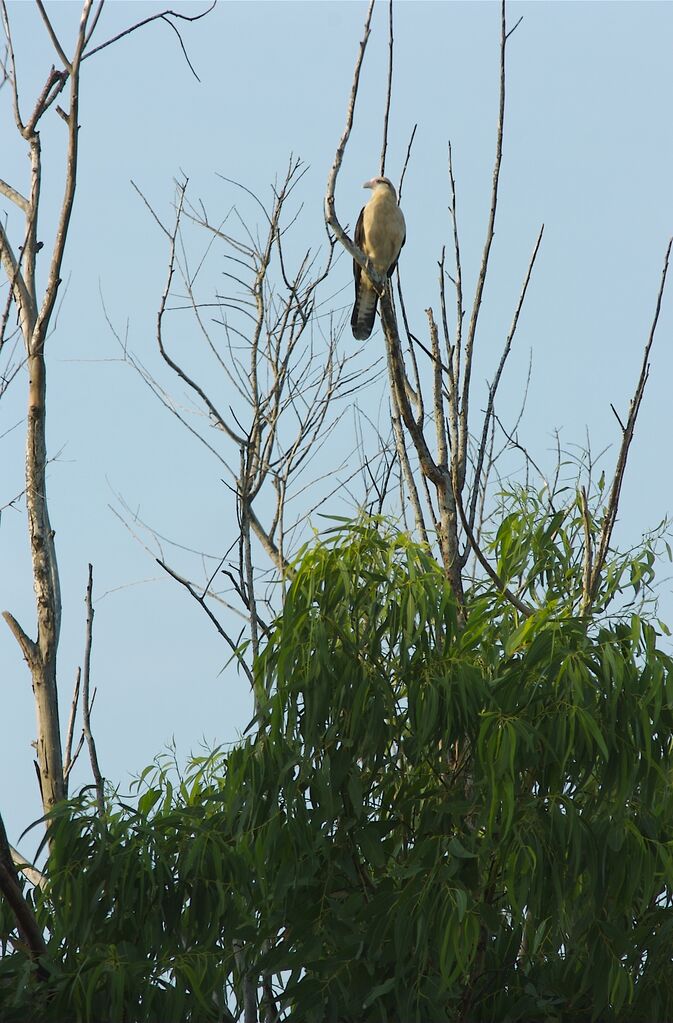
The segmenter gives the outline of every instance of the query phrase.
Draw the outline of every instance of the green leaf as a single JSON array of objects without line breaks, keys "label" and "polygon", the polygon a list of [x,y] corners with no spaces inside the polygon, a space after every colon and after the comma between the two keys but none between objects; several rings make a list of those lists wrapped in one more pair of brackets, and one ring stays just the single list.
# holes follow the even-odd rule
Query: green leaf
[{"label": "green leaf", "polygon": [[396,982],[394,977],[393,977],[386,980],[374,988],[363,1002],[363,1008],[366,1009],[370,1007],[377,999],[386,994],[394,988]]},{"label": "green leaf", "polygon": [[454,835],[450,840],[448,844],[448,851],[454,856],[460,859],[472,859],[476,858],[477,854],[469,851],[463,844],[458,837]]}]

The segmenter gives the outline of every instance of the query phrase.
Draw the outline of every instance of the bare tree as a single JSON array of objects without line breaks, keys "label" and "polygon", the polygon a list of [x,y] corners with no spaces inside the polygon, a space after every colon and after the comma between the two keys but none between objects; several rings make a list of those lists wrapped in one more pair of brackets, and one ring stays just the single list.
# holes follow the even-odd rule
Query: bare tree
[{"label": "bare tree", "polygon": [[[130,27],[126,31],[93,47],[92,40],[103,9],[103,1],[83,0],[78,30],[70,54],[66,51],[41,0],[36,0],[36,9],[53,47],[56,66],[52,67],[27,115],[19,90],[10,14],[6,1],[0,4],[7,50],[0,70],[10,92],[16,130],[27,151],[30,163],[29,187],[22,189],[0,179],[0,193],[14,205],[23,218],[23,236],[17,241],[10,240],[8,229],[0,222],[0,258],[9,286],[0,326],[0,348],[17,339],[9,320],[14,308],[25,353],[23,360],[14,356],[2,386],[15,377],[25,360],[28,379],[25,477],[25,493],[36,605],[36,639],[32,638],[9,610],[2,614],[16,639],[31,672],[37,719],[37,765],[43,807],[46,814],[66,795],[57,688],[57,657],[61,619],[61,600],[58,563],[47,497],[47,382],[46,349],[61,284],[62,266],[75,197],[78,169],[80,76],[83,60],[151,21],[164,20],[172,24],[176,18],[193,22],[207,12],[186,16],[165,10]],[[62,192],[58,220],[50,246],[39,239],[38,230],[42,191],[43,159],[40,129],[47,114],[57,114],[65,125]],[[44,287],[38,285],[38,263],[43,249],[48,253]]]},{"label": "bare tree", "polygon": [[[133,353],[125,349],[126,357],[158,398],[212,454],[233,497],[233,515],[224,525],[223,552],[205,560],[200,581],[169,564],[157,532],[147,527],[161,550],[157,562],[198,602],[233,653],[252,685],[253,675],[245,648],[255,657],[270,614],[280,606],[276,596],[292,573],[291,562],[305,525],[315,507],[345,482],[315,468],[320,454],[344,411],[343,402],[375,369],[356,370],[351,355],[341,354],[337,348],[344,321],[329,309],[321,291],[333,264],[334,244],[328,244],[324,259],[318,250],[306,250],[295,256],[290,232],[302,210],[290,207],[306,168],[293,156],[281,181],[273,186],[268,204],[244,186],[223,177],[225,185],[240,195],[224,216],[214,221],[202,203],[190,204],[186,179],[178,183],[173,222],[167,225],[142,197],[168,243],[168,272],[157,318],[157,347],[174,380],[186,389],[187,401],[176,398]],[[200,278],[210,250],[227,261],[214,297]],[[223,615],[242,611],[246,622],[237,633]],[[291,502],[303,494],[302,511],[292,515]],[[194,234],[207,240],[192,258]],[[191,313],[189,328],[178,326],[180,314]],[[201,339],[200,346],[184,343],[185,334]],[[124,516],[130,528],[138,527],[126,509]],[[305,497],[312,486],[316,493],[314,505]],[[352,476],[345,459],[337,466]]]}]

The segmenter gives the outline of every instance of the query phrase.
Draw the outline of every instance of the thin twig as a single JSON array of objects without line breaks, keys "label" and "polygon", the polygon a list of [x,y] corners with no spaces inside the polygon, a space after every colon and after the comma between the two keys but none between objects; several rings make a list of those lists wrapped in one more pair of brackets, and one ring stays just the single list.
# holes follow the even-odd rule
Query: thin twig
[{"label": "thin twig", "polygon": [[9,76],[12,86],[13,111],[16,125],[20,133],[23,135],[25,128],[20,113],[18,87],[18,80],[16,64],[13,46],[13,40],[6,0],[0,0],[0,9],[2,13],[3,24],[9,57],[11,72]]},{"label": "thin twig", "polygon": [[361,70],[370,31],[371,21],[375,0],[370,0],[362,38],[355,67],[350,96],[345,127],[335,153],[335,158],[329,174],[325,199],[325,218],[326,224],[349,254],[365,271],[371,282],[382,295],[387,283],[387,278],[378,273],[359,247],[355,245],[341,226],[335,211],[335,193],[336,183],[352,128]]},{"label": "thin twig", "polygon": [[391,393],[391,400],[393,404],[393,411],[391,411],[391,418],[402,475],[413,510],[417,528],[422,542],[429,544],[428,535],[414,477],[409,460],[396,399],[395,393]]},{"label": "thin twig", "polygon": [[394,47],[393,28],[393,0],[389,0],[389,51],[386,104],[385,108],[383,128],[383,139],[381,156],[380,171],[381,176],[385,176],[385,168],[388,140],[388,129],[392,92],[393,64]]},{"label": "thin twig", "polygon": [[587,609],[595,599],[601,574],[606,560],[618,512],[619,500],[628,458],[629,450],[633,436],[649,373],[649,358],[657,327],[666,282],[673,237],[667,246],[650,334],[644,351],[640,375],[630,407],[615,470],[592,571]]},{"label": "thin twig", "polygon": [[166,573],[183,586],[204,610],[220,635],[229,646],[248,679],[250,684],[254,689],[254,679],[252,671],[241,655],[238,646],[222,627],[216,617],[205,602],[205,596],[200,595],[188,580],[181,576],[160,559],[154,559]]},{"label": "thin twig", "polygon": [[166,228],[161,225],[164,232],[168,234],[170,241],[170,247],[167,279],[157,315],[157,343],[163,359],[188,387],[196,393],[203,402],[211,415],[216,425],[225,431],[236,444],[240,445],[245,443],[244,438],[232,431],[203,388],[186,373],[179,364],[174,361],[165,348],[163,340],[163,321],[175,271],[176,253],[176,242],[180,227],[180,223],[188,181],[186,178],[178,187],[178,200],[173,230],[169,233]]},{"label": "thin twig", "polygon": [[197,15],[188,16],[168,9],[148,17],[138,22],[90,50],[84,55],[83,59],[87,59],[123,38],[152,22],[162,20],[171,27],[178,37],[181,49],[189,67],[197,81],[200,80],[188,56],[182,39],[176,27],[169,19],[170,17],[189,22],[195,22],[206,16],[215,8],[217,0],[216,0],[204,11]]},{"label": "thin twig", "polygon": [[625,432],[626,428],[613,403],[610,403],[610,407],[618,422],[622,432]]},{"label": "thin twig", "polygon": [[407,169],[416,132],[418,126],[416,122],[413,128],[410,138],[404,163],[400,179],[398,190],[398,203],[401,203],[403,185]]},{"label": "thin twig", "polygon": [[501,9],[500,78],[499,103],[496,149],[492,183],[490,211],[480,270],[477,282],[465,347],[460,416],[460,435],[458,456],[459,466],[457,478],[461,491],[464,484],[469,432],[469,412],[470,386],[475,338],[489,262],[491,248],[494,236],[500,172],[503,146],[506,77],[505,66],[506,45],[507,37],[505,0],[502,0]]},{"label": "thin twig", "polygon": [[[452,370],[455,392],[458,396],[460,383],[462,348],[462,334],[464,314],[463,305],[462,271],[459,232],[457,218],[457,193],[452,160],[452,148],[450,140],[448,146],[448,169],[451,188],[451,217],[453,233],[455,266],[456,270],[455,283],[456,299],[456,329],[453,350],[449,355],[453,354],[452,365]],[[453,429],[457,432],[457,403],[456,406],[456,424]]]},{"label": "thin twig", "polygon": [[474,480],[469,509],[469,521],[471,529],[474,529],[475,516],[480,482],[487,443],[490,419],[493,414],[495,399],[502,374],[510,352],[531,277],[544,232],[544,223],[540,229],[528,266],[525,278],[511,325],[497,370],[489,389],[489,393],[475,469]]},{"label": "thin twig", "polygon": [[578,492],[578,500],[582,517],[584,537],[583,571],[582,578],[582,613],[585,613],[591,602],[592,565],[593,557],[593,541],[590,514],[586,489],[583,485]]},{"label": "thin twig", "polygon": [[[522,453],[525,461],[525,465],[532,467],[541,479],[546,485],[546,478],[541,468],[524,445],[518,439],[513,432],[507,430],[498,415],[494,413],[492,418],[494,423],[496,423],[506,438],[507,444],[494,456],[494,460],[497,460],[502,452],[509,445]],[[555,510],[553,506],[553,494],[550,500],[550,507],[552,512]],[[516,429],[516,425],[512,429]]]},{"label": "thin twig", "polygon": [[395,390],[397,402],[402,418],[411,436],[418,455],[422,471],[433,484],[441,484],[442,476],[432,457],[420,425],[415,418],[409,401],[398,330],[392,301],[387,291],[382,295],[381,308],[382,319],[386,336],[388,360],[392,385]]},{"label": "thin twig", "polygon": [[102,820],[105,813],[104,788],[104,781],[100,771],[96,747],[90,724],[90,714],[93,701],[90,697],[90,673],[92,642],[92,634],[94,613],[92,596],[93,584],[93,567],[89,563],[85,603],[87,612],[84,663],[82,677],[82,706],[83,732],[86,739],[95,786],[99,814]]},{"label": "thin twig", "polygon": [[65,53],[61,45],[41,0],[36,0],[36,4],[54,47],[67,72],[72,72],[72,66]]},{"label": "thin twig", "polygon": [[66,782],[75,760],[72,756],[72,746],[74,734],[74,727],[79,699],[81,679],[81,668],[78,666],[76,677],[73,696],[71,704],[66,735],[66,741],[64,755],[64,778]]}]

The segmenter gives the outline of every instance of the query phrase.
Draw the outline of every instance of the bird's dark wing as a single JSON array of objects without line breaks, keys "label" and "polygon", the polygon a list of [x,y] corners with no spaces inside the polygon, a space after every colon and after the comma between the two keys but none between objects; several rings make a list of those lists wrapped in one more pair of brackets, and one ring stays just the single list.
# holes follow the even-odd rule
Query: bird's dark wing
[{"label": "bird's dark wing", "polygon": [[[360,212],[355,228],[354,241],[359,248],[364,251],[364,206]],[[357,261],[353,259],[353,267],[356,297],[357,297],[361,274],[361,268]]]},{"label": "bird's dark wing", "polygon": [[393,263],[390,267],[387,274],[388,278],[392,278],[394,272],[398,262],[401,251],[406,241],[406,232],[403,239],[397,256]]},{"label": "bird's dark wing", "polygon": [[[370,335],[374,326],[377,304],[377,294],[370,284],[367,277],[362,278],[362,269],[354,259],[353,264],[355,287],[354,305],[351,320],[351,326],[354,337],[358,340],[366,340]],[[364,217],[364,207],[360,214],[356,225],[354,237],[355,244],[364,252],[365,248]]]}]

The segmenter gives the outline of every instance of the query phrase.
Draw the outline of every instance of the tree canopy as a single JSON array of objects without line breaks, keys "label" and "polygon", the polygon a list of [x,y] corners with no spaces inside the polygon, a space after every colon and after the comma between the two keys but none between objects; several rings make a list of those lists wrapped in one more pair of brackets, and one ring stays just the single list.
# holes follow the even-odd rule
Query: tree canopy
[{"label": "tree canopy", "polygon": [[[226,1019],[240,1007],[249,971],[264,976],[264,1004],[271,1020],[665,1020],[673,1013],[673,968],[670,955],[673,880],[670,745],[673,728],[673,661],[658,645],[655,623],[632,608],[582,619],[570,600],[549,600],[551,547],[570,582],[582,571],[558,514],[538,522],[513,509],[493,539],[493,553],[503,565],[513,547],[527,552],[544,595],[538,608],[523,621],[492,585],[476,581],[467,592],[467,622],[462,628],[445,574],[427,548],[378,518],[339,524],[302,551],[282,608],[255,665],[259,710],[253,734],[234,747],[193,759],[184,772],[166,756],[144,771],[132,801],[115,796],[102,820],[88,791],[53,811],[47,883],[32,894],[38,921],[48,934],[47,985],[31,978],[31,962],[19,948],[0,961],[5,1019],[25,1019],[26,1004],[43,1007],[30,1018],[91,1020]],[[630,556],[632,580],[650,568],[650,546]],[[13,925],[4,913],[3,939]]]}]

